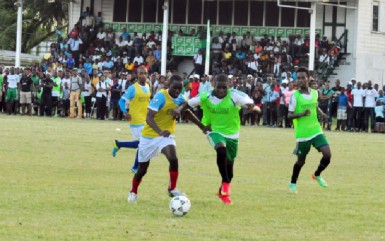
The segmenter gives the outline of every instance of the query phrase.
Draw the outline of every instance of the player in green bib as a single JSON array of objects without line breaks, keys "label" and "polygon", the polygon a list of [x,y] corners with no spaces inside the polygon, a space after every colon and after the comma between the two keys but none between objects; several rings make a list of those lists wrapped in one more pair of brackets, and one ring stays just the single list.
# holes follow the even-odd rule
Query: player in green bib
[{"label": "player in green bib", "polygon": [[311,146],[315,147],[318,151],[322,153],[322,157],[319,165],[316,171],[312,174],[312,178],[318,182],[320,186],[326,188],[328,183],[321,177],[321,172],[329,165],[331,158],[331,154],[330,147],[326,138],[318,121],[317,113],[324,118],[328,116],[318,108],[318,93],[316,90],[309,88],[309,79],[310,75],[307,68],[302,67],[297,70],[297,80],[298,90],[295,91],[292,96],[289,105],[289,111],[288,118],[294,121],[293,122],[295,131],[295,136],[297,144],[294,153],[297,157],[297,161],[294,165],[291,181],[289,188],[292,193],[297,193],[297,189],[296,185],[298,177],[302,167],[305,163],[308,152],[309,153]]},{"label": "player in green bib", "polygon": [[217,153],[217,164],[222,180],[221,185],[218,192],[218,196],[224,204],[232,204],[230,197],[230,184],[233,177],[233,168],[235,157],[237,156],[239,132],[240,128],[240,119],[239,112],[242,107],[252,109],[254,106],[253,100],[245,94],[239,91],[229,88],[229,80],[227,75],[221,74],[214,78],[214,90],[208,92],[204,92],[188,101],[188,105],[192,107],[200,106],[203,111],[203,116],[202,123],[204,126],[203,130],[207,135],[208,140]]}]

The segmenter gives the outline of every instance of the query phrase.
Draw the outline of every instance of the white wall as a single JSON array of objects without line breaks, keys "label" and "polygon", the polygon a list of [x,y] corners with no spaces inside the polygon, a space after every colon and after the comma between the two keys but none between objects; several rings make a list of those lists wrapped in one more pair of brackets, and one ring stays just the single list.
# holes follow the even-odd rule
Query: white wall
[{"label": "white wall", "polygon": [[[367,0],[365,1],[359,1],[358,6],[358,20],[357,22],[358,26],[357,31],[357,46],[356,50],[357,54],[356,65],[356,74],[357,80],[362,81],[372,80],[374,83],[383,84],[384,73],[385,69],[385,33],[376,33],[372,32],[372,1]],[[385,0],[380,0],[381,4],[385,4]],[[385,13],[380,13],[383,17]]]}]

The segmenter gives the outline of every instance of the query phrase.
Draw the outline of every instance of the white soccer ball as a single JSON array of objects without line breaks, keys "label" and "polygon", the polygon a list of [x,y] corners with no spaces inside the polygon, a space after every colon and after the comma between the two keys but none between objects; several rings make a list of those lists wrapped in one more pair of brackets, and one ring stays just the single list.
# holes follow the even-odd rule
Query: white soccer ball
[{"label": "white soccer ball", "polygon": [[185,196],[176,196],[171,199],[169,206],[171,211],[175,216],[179,216],[181,217],[187,214],[191,207],[191,204],[189,199]]}]

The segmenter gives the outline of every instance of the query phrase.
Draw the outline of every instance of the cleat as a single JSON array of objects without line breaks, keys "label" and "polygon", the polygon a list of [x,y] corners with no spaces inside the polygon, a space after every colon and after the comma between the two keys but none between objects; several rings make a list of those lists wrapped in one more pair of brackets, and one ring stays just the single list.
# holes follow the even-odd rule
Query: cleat
[{"label": "cleat", "polygon": [[128,202],[131,203],[137,203],[137,194],[133,192],[130,192],[128,196]]},{"label": "cleat", "polygon": [[131,171],[136,174],[138,172],[138,168],[133,167],[132,166]]},{"label": "cleat", "polygon": [[296,184],[294,183],[290,183],[289,186],[289,191],[292,193],[296,193],[294,194],[298,193],[296,186]]},{"label": "cleat", "polygon": [[116,140],[115,139],[112,151],[112,156],[115,157],[117,152],[118,152],[120,148],[119,148],[117,144],[119,142]]},{"label": "cleat", "polygon": [[170,197],[182,196],[186,196],[186,194],[182,192],[181,193],[178,189],[174,189],[172,190],[168,190],[168,193]]},{"label": "cleat", "polygon": [[231,205],[233,204],[229,196],[230,195],[223,195],[224,192],[221,191],[221,187],[218,191],[217,195],[221,200],[224,204],[228,204]]},{"label": "cleat", "polygon": [[328,186],[325,180],[320,176],[315,176],[313,173],[312,175],[312,179],[316,180],[321,187],[326,188]]}]

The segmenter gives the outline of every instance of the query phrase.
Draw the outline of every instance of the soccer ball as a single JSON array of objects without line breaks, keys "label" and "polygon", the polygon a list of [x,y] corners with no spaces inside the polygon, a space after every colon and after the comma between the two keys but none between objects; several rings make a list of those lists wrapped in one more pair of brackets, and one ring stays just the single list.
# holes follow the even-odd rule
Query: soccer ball
[{"label": "soccer ball", "polygon": [[186,215],[190,209],[191,205],[190,200],[185,196],[175,196],[177,197],[173,197],[170,202],[169,207],[172,213],[176,216],[181,216],[179,217]]}]

